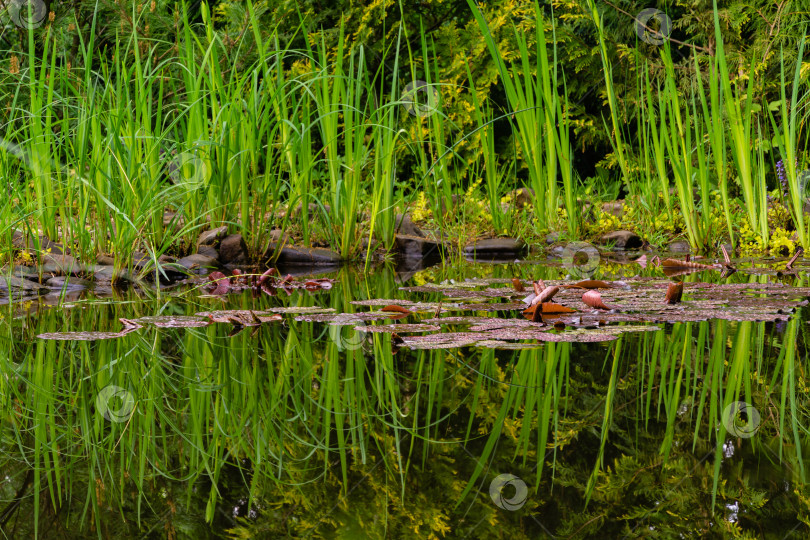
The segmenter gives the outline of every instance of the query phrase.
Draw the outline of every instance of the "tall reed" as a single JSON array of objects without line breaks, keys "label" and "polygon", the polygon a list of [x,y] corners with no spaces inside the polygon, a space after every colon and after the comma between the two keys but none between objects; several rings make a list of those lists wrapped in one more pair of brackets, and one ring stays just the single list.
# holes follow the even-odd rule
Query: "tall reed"
[{"label": "tall reed", "polygon": [[496,64],[515,123],[515,135],[519,142],[522,156],[528,169],[529,182],[535,192],[536,215],[542,228],[553,227],[558,218],[559,196],[558,174],[563,178],[563,203],[568,215],[567,224],[570,233],[576,234],[579,221],[579,211],[576,200],[570,139],[570,116],[565,88],[558,73],[556,41],[552,43],[552,62],[550,63],[546,38],[545,19],[538,3],[534,2],[535,14],[535,49],[533,55],[537,66],[532,65],[528,38],[516,28],[514,36],[518,46],[521,60],[508,68],[490,32],[485,18],[480,9],[472,0],[467,1],[484,36],[490,55]]}]

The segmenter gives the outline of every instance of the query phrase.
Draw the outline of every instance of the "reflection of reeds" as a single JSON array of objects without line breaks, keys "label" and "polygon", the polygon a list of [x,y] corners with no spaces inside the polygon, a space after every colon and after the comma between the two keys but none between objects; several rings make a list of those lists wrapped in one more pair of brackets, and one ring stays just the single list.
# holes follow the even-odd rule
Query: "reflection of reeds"
[{"label": "reflection of reeds", "polygon": [[[356,496],[369,495],[368,511],[382,511],[371,495],[382,484],[390,484],[393,499],[419,500],[432,488],[450,522],[459,521],[470,504],[485,516],[493,510],[479,492],[497,471],[518,473],[531,487],[530,501],[547,506],[547,493],[566,485],[565,505],[581,509],[582,500],[590,498],[588,511],[627,511],[617,494],[630,485],[640,509],[628,523],[643,524],[656,502],[689,495],[696,485],[710,486],[714,498],[730,496],[743,480],[722,468],[742,463],[721,453],[730,440],[738,452],[751,452],[785,464],[783,474],[792,481],[804,481],[802,411],[808,406],[800,385],[804,335],[798,314],[777,334],[762,323],[709,322],[672,324],[667,330],[625,335],[608,344],[545,343],[538,349],[515,352],[474,349],[393,352],[389,335],[357,333],[351,327],[319,326],[286,317],[286,325],[264,325],[254,338],[246,331],[228,339],[225,325],[162,331],[149,326],[118,339],[95,342],[38,341],[20,340],[18,323],[2,326],[0,356],[0,423],[2,427],[0,471],[17,470],[22,459],[33,469],[32,494],[21,506],[41,520],[47,499],[70,508],[84,500],[98,528],[126,519],[150,524],[161,514],[163,489],[178,507],[184,499],[195,503],[182,511],[212,520],[234,481],[266,509],[269,500],[284,501],[296,515],[327,513],[337,497],[348,497],[360,471],[369,476]],[[89,306],[84,310],[40,312],[36,333],[72,330],[115,331],[118,317],[135,318],[156,313],[186,315],[210,307],[146,297],[139,302]],[[353,311],[352,300],[392,297],[398,285],[389,271],[357,285],[355,275],[344,271],[329,296],[299,291],[288,297],[232,297],[232,309],[261,309],[265,302]],[[135,395],[135,412],[124,422],[111,422],[96,411],[98,391],[112,383]],[[721,415],[735,401],[748,402],[761,412],[762,424],[752,439],[728,435]],[[689,515],[703,520],[717,507],[697,498]],[[715,462],[699,462],[709,448]],[[677,483],[668,478],[671,470],[680,470]],[[514,278],[510,268],[495,277]],[[354,514],[366,511],[351,505]]]}]

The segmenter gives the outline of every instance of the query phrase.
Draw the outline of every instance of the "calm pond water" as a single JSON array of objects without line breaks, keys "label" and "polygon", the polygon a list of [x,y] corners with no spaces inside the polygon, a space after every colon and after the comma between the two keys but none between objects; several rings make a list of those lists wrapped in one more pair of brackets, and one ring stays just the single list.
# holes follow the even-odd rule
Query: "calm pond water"
[{"label": "calm pond water", "polygon": [[[250,291],[215,298],[202,290],[83,292],[49,303],[36,301],[3,305],[0,332],[0,529],[4,538],[270,538],[724,538],[746,533],[749,538],[807,538],[810,500],[803,457],[808,454],[807,309],[800,306],[786,322],[706,321],[656,324],[659,330],[623,333],[616,340],[596,343],[536,342],[534,349],[506,350],[479,347],[415,350],[398,346],[398,336],[303,320],[288,312],[278,321],[241,329],[230,324],[165,329],[150,324],[114,339],[87,341],[37,339],[42,332],[121,331],[120,318],[191,315],[210,310],[319,306],[346,313],[376,310],[349,302],[373,299],[441,301],[441,294],[401,291],[400,287],[474,278],[562,279],[566,271],[547,265],[464,263],[401,276],[388,267],[366,275],[348,268],[324,276],[338,280],[330,290],[253,295]],[[685,276],[685,282],[776,282],[805,287],[807,278],[739,273],[721,281],[718,271]],[[594,277],[608,279],[660,275],[657,269],[603,264]],[[396,324],[432,318],[436,313],[417,313]],[[493,312],[466,312],[462,315],[493,316]],[[366,321],[367,327],[395,321]],[[521,317],[517,310],[500,316]]]}]

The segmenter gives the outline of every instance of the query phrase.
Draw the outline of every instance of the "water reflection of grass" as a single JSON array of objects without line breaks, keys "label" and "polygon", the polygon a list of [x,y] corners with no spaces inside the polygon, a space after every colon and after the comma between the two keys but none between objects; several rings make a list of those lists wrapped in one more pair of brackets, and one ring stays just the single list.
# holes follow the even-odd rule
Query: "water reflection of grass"
[{"label": "water reflection of grass", "polygon": [[[31,341],[19,320],[1,330],[0,379],[2,442],[0,469],[10,480],[1,488],[3,528],[17,537],[52,534],[56,527],[100,535],[136,536],[150,530],[194,536],[228,529],[237,537],[316,535],[423,536],[536,537],[550,531],[557,536],[637,537],[654,530],[693,537],[758,528],[784,536],[806,512],[803,457],[806,401],[803,358],[806,350],[803,316],[782,325],[725,322],[672,324],[662,331],[625,336],[607,344],[546,343],[539,349],[514,352],[472,349],[392,352],[390,337],[300,322],[288,317],[285,325],[265,325],[253,338],[249,329],[229,338],[223,325],[179,330],[146,329],[117,340],[93,342]],[[152,298],[141,303],[43,311],[25,323],[41,331],[118,329],[117,318],[163,313],[190,314],[208,306],[207,300]],[[349,300],[400,296],[392,272],[365,281],[345,272],[331,294],[230,299],[228,307],[245,309],[275,305],[324,305],[343,311],[356,309]],[[489,500],[489,482],[501,473],[515,474],[530,486],[526,506],[514,512],[499,509]],[[753,437],[730,436],[721,416],[728,405],[737,400],[753,404],[762,417]],[[121,422],[106,419],[99,409],[98,392],[112,383],[135,396],[135,410]],[[246,521],[233,517],[234,508],[246,516],[251,506],[257,517]],[[728,507],[741,508],[731,522]],[[115,400],[109,407],[118,411],[124,402]]]}]

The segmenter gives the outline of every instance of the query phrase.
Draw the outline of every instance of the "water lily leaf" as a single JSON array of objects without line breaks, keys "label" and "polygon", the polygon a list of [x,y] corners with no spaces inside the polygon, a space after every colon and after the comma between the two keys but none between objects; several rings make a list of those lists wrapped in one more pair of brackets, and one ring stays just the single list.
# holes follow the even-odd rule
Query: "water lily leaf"
[{"label": "water lily leaf", "polygon": [[396,299],[368,299],[366,300],[359,300],[349,302],[353,305],[364,306],[385,306],[393,304],[398,304],[404,306],[410,306],[416,303],[408,300]]},{"label": "water lily leaf", "polygon": [[448,317],[439,317],[424,319],[422,321],[423,323],[442,324],[482,324],[497,321],[497,322],[504,321],[504,319],[489,317],[481,317],[471,316],[467,317],[459,316],[452,316]]},{"label": "water lily leaf", "polygon": [[50,340],[65,340],[92,341],[118,338],[143,327],[135,320],[131,320],[122,318],[118,320],[125,326],[120,332],[97,332],[93,331],[87,332],[67,332],[47,333],[39,334],[36,338]]},{"label": "water lily leaf", "polygon": [[274,307],[266,309],[266,312],[288,314],[318,314],[335,312],[335,308],[326,308],[315,306],[308,307],[300,306],[295,306],[291,307]]},{"label": "water lily leaf", "polygon": [[476,333],[450,332],[450,333],[431,334],[424,336],[407,336],[402,338],[403,340],[402,346],[412,349],[439,349],[458,348],[472,345],[476,342],[486,339],[485,334]]},{"label": "water lily leaf", "polygon": [[474,332],[480,332],[504,329],[507,328],[524,330],[528,329],[532,330],[539,329],[546,331],[551,328],[541,322],[533,322],[521,319],[499,319],[495,318],[485,322],[474,325],[469,328],[469,331]]},{"label": "water lily leaf", "polygon": [[360,322],[385,319],[396,320],[407,316],[405,314],[376,311],[374,312],[342,313],[310,314],[306,314],[295,317],[295,321],[306,322],[323,322],[332,325],[355,325]]},{"label": "water lily leaf", "polygon": [[151,324],[157,327],[166,328],[176,328],[199,327],[207,326],[212,323],[209,319],[195,316],[146,316],[135,320],[140,323]]},{"label": "water lily leaf", "polygon": [[418,324],[401,324],[358,326],[353,329],[364,332],[409,333],[433,332],[442,330],[439,326],[430,324]]},{"label": "water lily leaf", "polygon": [[220,311],[201,312],[194,314],[198,316],[207,317],[212,323],[227,323],[239,326],[254,326],[269,322],[280,321],[283,317],[279,314],[273,314],[262,311],[246,310],[218,310]]},{"label": "water lily leaf", "polygon": [[474,343],[476,347],[479,347],[502,350],[514,350],[533,349],[542,347],[542,343],[532,343],[510,342],[498,340],[485,340]]},{"label": "water lily leaf", "polygon": [[487,303],[465,304],[461,304],[451,309],[461,311],[510,311],[521,310],[525,308],[525,304],[521,303]]}]

